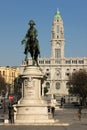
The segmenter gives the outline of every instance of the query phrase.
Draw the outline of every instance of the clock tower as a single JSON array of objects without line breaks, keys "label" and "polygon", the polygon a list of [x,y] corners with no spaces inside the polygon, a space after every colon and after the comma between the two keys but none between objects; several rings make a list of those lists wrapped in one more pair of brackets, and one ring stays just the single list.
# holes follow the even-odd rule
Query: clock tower
[{"label": "clock tower", "polygon": [[63,21],[61,15],[59,11],[57,11],[54,16],[54,17],[52,25],[51,41],[51,48],[52,46],[51,54],[51,58],[54,59],[59,59],[62,58],[60,59],[64,58],[64,40],[65,42],[64,36],[64,32]]}]

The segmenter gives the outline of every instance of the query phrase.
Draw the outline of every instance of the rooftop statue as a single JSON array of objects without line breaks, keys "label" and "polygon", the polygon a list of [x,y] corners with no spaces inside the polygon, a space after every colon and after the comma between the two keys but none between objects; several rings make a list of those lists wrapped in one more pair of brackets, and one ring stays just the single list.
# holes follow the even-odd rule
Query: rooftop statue
[{"label": "rooftop statue", "polygon": [[31,58],[32,56],[33,65],[35,65],[35,63],[38,67],[38,56],[40,55],[39,42],[37,38],[38,35],[37,32],[36,28],[34,27],[35,23],[33,20],[30,20],[28,24],[30,25],[30,27],[27,32],[24,38],[21,42],[23,44],[25,44],[24,54],[26,55],[25,58],[25,60],[28,66],[28,54],[30,51]]}]

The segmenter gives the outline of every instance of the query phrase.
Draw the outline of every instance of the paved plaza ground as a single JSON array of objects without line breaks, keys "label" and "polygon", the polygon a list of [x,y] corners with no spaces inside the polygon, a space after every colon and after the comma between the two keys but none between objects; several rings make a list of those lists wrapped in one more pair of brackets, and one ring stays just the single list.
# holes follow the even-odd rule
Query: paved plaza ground
[{"label": "paved plaza ground", "polygon": [[69,108],[65,109],[67,108],[62,108],[60,109],[56,108],[55,115],[54,119],[57,120],[58,118],[58,121],[59,119],[58,124],[64,124],[69,125],[67,124],[71,125],[70,124],[78,123],[82,124],[80,123],[87,123],[87,109],[82,109],[82,112],[81,119],[79,122],[78,116],[77,112],[78,114],[78,109],[73,108]]},{"label": "paved plaza ground", "polygon": [[67,109],[63,108],[65,109],[61,108],[62,109],[56,108],[55,115],[54,120],[55,118],[55,122],[54,124],[50,124],[46,125],[47,124],[41,125],[37,124],[35,125],[31,125],[25,124],[27,125],[12,124],[6,124],[0,123],[0,130],[11,130],[9,129],[14,130],[87,130],[87,109],[83,109],[82,112],[82,117],[81,121],[78,120],[77,113],[78,110],[76,109],[70,109],[72,108]]},{"label": "paved plaza ground", "polygon": [[87,130],[87,124],[72,124],[74,125],[65,126],[61,126],[57,125],[59,126],[55,125],[57,126],[51,126],[53,125],[49,126],[47,125],[41,126],[42,125],[37,126],[39,125],[35,126],[25,125],[26,126],[22,125],[2,125],[0,126],[0,130]]}]

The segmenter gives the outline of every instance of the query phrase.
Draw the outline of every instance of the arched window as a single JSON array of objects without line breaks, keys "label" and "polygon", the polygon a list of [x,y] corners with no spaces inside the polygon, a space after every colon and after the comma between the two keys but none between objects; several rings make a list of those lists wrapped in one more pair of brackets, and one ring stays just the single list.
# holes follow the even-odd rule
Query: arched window
[{"label": "arched window", "polygon": [[56,89],[60,89],[60,83],[58,81],[56,84]]},{"label": "arched window", "polygon": [[66,84],[66,88],[69,88],[70,87],[70,83],[68,81]]},{"label": "arched window", "polygon": [[59,70],[55,70],[56,72],[55,71],[56,75],[56,79],[62,78],[61,77],[61,75]]},{"label": "arched window", "polygon": [[5,76],[5,71],[3,71],[3,76]]},{"label": "arched window", "polygon": [[49,88],[50,88],[50,83],[48,82],[46,82],[46,87]]},{"label": "arched window", "polygon": [[57,25],[56,28],[56,32],[59,33],[59,25]]},{"label": "arched window", "polygon": [[61,49],[55,49],[55,58],[60,58],[61,56]]},{"label": "arched window", "polygon": [[50,78],[50,73],[48,71],[46,74],[47,78]]}]

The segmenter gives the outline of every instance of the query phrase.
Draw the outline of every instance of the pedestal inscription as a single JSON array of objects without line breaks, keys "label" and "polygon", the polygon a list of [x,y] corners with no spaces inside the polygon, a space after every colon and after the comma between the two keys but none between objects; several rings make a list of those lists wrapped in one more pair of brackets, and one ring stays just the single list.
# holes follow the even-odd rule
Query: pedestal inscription
[{"label": "pedestal inscription", "polygon": [[24,79],[24,88],[25,86],[24,91],[24,95],[25,99],[26,97],[30,98],[30,99],[35,97],[35,82],[32,78],[30,81],[30,78],[26,78],[28,79]]},{"label": "pedestal inscription", "polygon": [[39,68],[39,67],[32,66],[28,66],[24,72],[22,76],[24,83],[23,81],[24,93],[23,99],[19,102],[21,103],[17,105],[16,104],[17,112],[15,116],[16,120],[15,118],[15,123],[47,123],[54,122],[54,120],[48,118],[48,114],[47,103],[41,99],[41,80],[42,80],[44,76],[40,69]]}]

